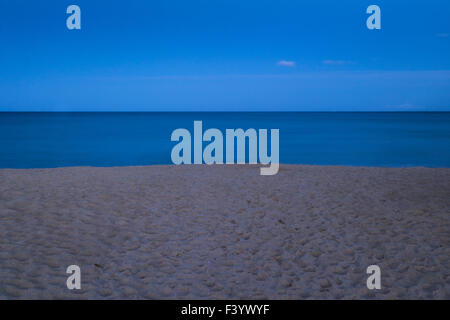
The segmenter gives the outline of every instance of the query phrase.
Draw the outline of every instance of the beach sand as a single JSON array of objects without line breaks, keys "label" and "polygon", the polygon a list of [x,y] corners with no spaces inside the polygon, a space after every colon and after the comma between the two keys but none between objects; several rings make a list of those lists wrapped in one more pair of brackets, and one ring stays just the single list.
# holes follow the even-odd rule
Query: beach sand
[{"label": "beach sand", "polygon": [[[50,169],[0,170],[0,299],[263,299],[450,299],[450,169],[414,168],[382,168],[282,165],[276,176],[260,176],[258,166],[240,165],[219,166],[193,165],[105,168],[83,167]],[[81,290],[68,290],[66,269],[70,264],[81,267]],[[366,268],[374,264],[381,268],[381,290],[368,290]]]}]

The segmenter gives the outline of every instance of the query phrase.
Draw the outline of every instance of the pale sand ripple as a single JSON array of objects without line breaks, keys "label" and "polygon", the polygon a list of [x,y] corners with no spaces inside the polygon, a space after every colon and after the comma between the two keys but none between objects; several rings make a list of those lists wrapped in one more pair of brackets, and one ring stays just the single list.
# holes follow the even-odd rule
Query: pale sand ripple
[{"label": "pale sand ripple", "polygon": [[[450,169],[404,168],[329,167],[282,165],[278,176],[260,176],[258,166],[168,166],[101,168],[92,167],[22,170],[0,170],[0,298],[83,299],[88,298],[111,299],[174,299],[204,298],[209,299],[296,299],[317,298],[321,299],[360,298],[391,299],[395,298],[450,299]],[[80,265],[82,273],[82,290],[69,291],[66,287],[66,267],[73,264]],[[366,288],[366,267],[372,264],[380,265],[382,289],[374,292]]]}]

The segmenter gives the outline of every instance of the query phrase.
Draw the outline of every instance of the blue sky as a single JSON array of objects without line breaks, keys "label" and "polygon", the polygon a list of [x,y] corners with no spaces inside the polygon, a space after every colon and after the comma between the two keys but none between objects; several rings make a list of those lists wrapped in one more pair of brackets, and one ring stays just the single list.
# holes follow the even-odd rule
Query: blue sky
[{"label": "blue sky", "polygon": [[[450,4],[449,0],[409,1],[352,0],[278,1],[255,0],[126,1],[0,0],[0,110],[63,111],[109,110],[113,111],[180,110],[334,110],[446,110],[450,111]],[[69,31],[66,27],[66,7],[72,4],[80,5],[82,13],[82,29]],[[371,3],[380,6],[382,14],[382,30],[366,29],[366,9]]]}]

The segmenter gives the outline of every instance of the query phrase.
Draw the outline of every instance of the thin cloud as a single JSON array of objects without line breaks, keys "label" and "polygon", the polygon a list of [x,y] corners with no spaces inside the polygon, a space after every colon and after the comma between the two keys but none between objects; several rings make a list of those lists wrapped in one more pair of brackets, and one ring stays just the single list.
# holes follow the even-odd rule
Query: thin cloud
[{"label": "thin cloud", "polygon": [[353,64],[356,63],[352,61],[338,60],[325,60],[321,62],[326,65],[344,65]]},{"label": "thin cloud", "polygon": [[277,63],[277,66],[288,67],[295,67],[295,61],[290,61],[282,60]]},{"label": "thin cloud", "polygon": [[442,38],[446,38],[450,35],[447,33],[440,33],[435,36],[437,37]]}]

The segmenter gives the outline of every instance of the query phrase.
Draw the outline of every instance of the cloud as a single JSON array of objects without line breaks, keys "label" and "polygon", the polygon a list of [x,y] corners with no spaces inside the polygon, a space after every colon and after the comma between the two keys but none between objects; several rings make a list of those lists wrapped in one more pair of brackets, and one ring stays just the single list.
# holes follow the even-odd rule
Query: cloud
[{"label": "cloud", "polygon": [[282,60],[278,62],[277,61],[277,66],[288,67],[295,67],[295,61],[290,61]]},{"label": "cloud", "polygon": [[447,33],[440,33],[435,36],[437,37],[442,38],[446,38],[450,35]]},{"label": "cloud", "polygon": [[354,64],[356,63],[352,61],[338,60],[325,60],[321,63],[328,65],[343,65]]}]

